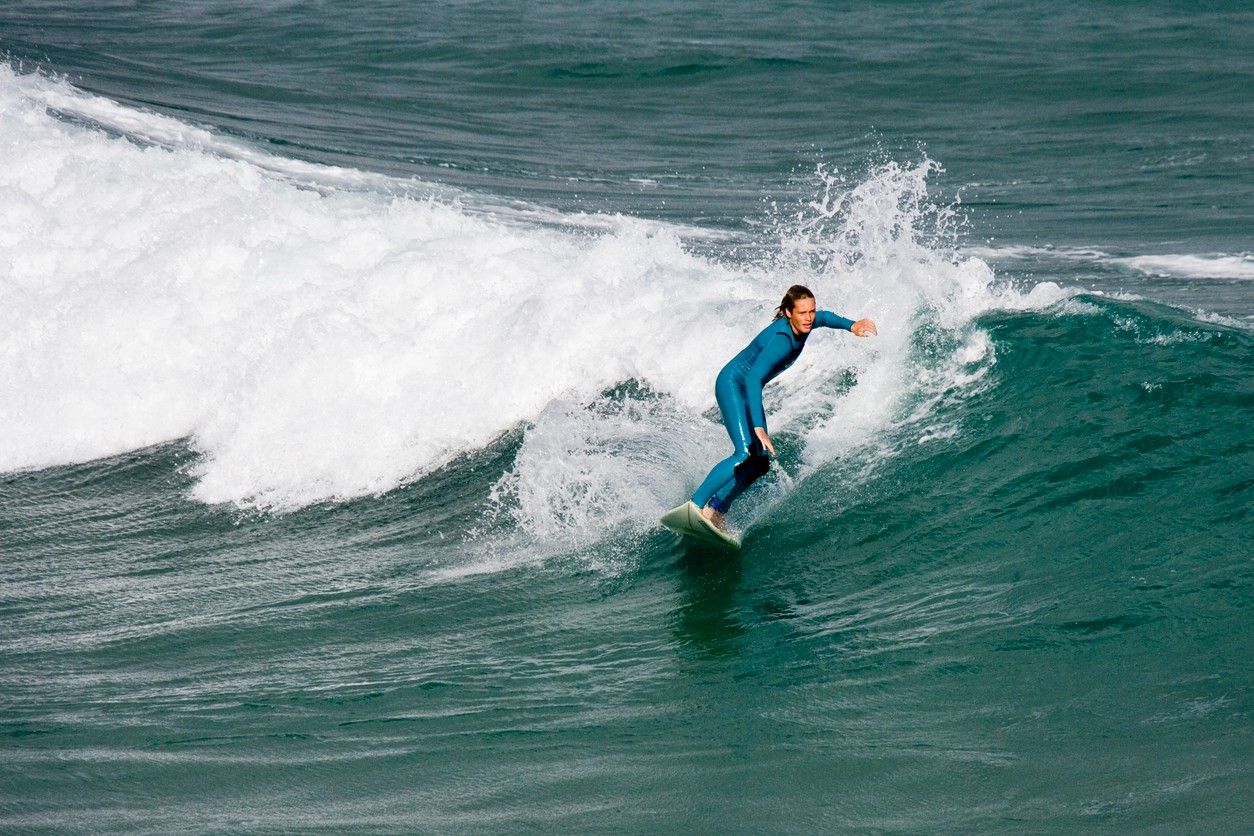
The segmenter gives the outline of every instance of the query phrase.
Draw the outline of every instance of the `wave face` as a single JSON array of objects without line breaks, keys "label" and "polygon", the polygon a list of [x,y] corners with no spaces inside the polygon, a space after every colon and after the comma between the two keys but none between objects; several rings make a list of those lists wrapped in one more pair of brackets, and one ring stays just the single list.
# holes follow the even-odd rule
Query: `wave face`
[{"label": "wave face", "polygon": [[[946,212],[927,208],[927,177],[937,166],[887,164],[848,189],[831,180],[806,222],[784,232],[783,248],[761,264],[697,255],[683,241],[682,229],[618,216],[541,224],[519,212],[296,182],[280,163],[259,165],[199,136],[179,143],[167,120],[100,102],[57,81],[7,73],[4,128],[15,164],[4,175],[8,301],[3,326],[13,394],[0,409],[0,468],[16,470],[85,461],[185,438],[199,454],[193,495],[201,501],[278,510],[387,492],[527,425],[523,454],[501,490],[516,498],[522,526],[533,533],[626,519],[645,525],[691,481],[721,446],[702,414],[713,406],[710,382],[723,362],[768,321],[772,298],[797,279],[812,284],[826,306],[879,319],[883,336],[870,344],[829,334],[818,338],[774,396],[781,430],[798,435],[806,466],[818,465],[896,420],[906,401],[934,398],[985,358],[986,339],[971,320],[992,308],[1042,304],[1065,294],[1040,285],[1028,296],[996,285],[986,264],[922,242],[945,233]],[[643,432],[695,450],[679,475],[662,460],[649,465],[615,453],[622,434]],[[665,404],[622,426],[591,405],[603,393],[628,382],[663,396]],[[566,458],[587,454],[584,466],[545,477],[528,470],[552,458],[547,439],[557,439]],[[942,355],[920,358],[912,347],[918,328],[940,328],[949,344]],[[123,132],[114,136],[52,116],[49,102]],[[576,494],[602,497],[581,507]],[[158,133],[174,147],[149,144]]]},{"label": "wave face", "polygon": [[[1042,5],[956,2],[927,24],[871,3],[840,14],[819,6],[624,9],[552,3],[522,19],[477,5],[431,13],[399,4],[116,4],[91,10],[50,2],[0,9],[0,48],[48,62],[74,80],[0,67],[0,830],[754,831],[1229,831],[1252,819],[1250,757],[1254,350],[1248,224],[1248,13],[1128,7],[1062,19]],[[745,548],[735,557],[687,547],[656,523],[728,450],[711,393],[716,370],[766,323],[784,288],[801,280],[822,306],[879,323],[875,340],[822,331],[765,395],[781,456],[733,511]]]}]

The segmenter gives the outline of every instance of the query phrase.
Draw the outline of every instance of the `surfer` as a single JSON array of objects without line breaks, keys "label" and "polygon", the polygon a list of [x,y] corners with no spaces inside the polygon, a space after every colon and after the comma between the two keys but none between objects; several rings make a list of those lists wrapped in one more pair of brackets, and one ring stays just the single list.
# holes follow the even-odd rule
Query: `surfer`
[{"label": "surfer", "polygon": [[869,318],[853,321],[828,311],[817,311],[814,293],[800,284],[788,289],[775,313],[775,319],[723,367],[716,379],[715,394],[722,418],[735,449],[732,455],[716,464],[690,499],[703,517],[720,530],[725,530],[724,515],[738,496],[769,469],[769,458],[776,454],[767,426],[762,401],[763,387],[791,365],[800,354],[812,329],[816,327],[845,329],[860,337],[876,335],[879,331]]}]

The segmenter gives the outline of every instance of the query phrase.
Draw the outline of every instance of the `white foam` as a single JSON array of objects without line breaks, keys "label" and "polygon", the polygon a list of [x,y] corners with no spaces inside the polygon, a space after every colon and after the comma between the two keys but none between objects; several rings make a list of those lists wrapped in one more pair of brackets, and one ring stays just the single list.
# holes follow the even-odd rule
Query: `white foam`
[{"label": "white foam", "polygon": [[568,398],[555,399],[536,417],[512,468],[496,485],[495,501],[514,515],[525,533],[547,539],[570,537],[583,530],[600,530],[639,519],[640,515],[658,516],[692,490],[691,477],[725,454],[717,434],[709,432],[710,425],[667,397],[600,397],[591,404]]},{"label": "white foam", "polygon": [[[830,203],[800,229],[785,230],[779,259],[754,266],[695,255],[685,244],[686,228],[622,217],[469,211],[461,198],[403,196],[371,185],[376,175],[328,170],[277,159],[170,120],[83,94],[63,82],[1,69],[0,78],[0,443],[0,471],[88,460],[184,437],[197,449],[194,496],[205,502],[280,509],[389,491],[522,424],[528,428],[515,461],[494,488],[498,507],[530,538],[553,539],[611,524],[645,526],[692,489],[728,444],[720,426],[706,419],[717,370],[763,326],[783,289],[798,279],[816,289],[823,307],[878,321],[882,336],[869,341],[834,332],[816,334],[801,361],[767,393],[774,431],[799,435],[807,468],[875,439],[901,418],[903,407],[954,389],[994,356],[972,320],[991,308],[1046,307],[1069,293],[1049,284],[1025,294],[997,283],[986,263],[935,244],[951,218],[928,203],[926,184],[935,164],[887,165],[847,188],[826,182]],[[954,350],[924,363],[911,356],[912,334],[924,323],[952,331]],[[50,108],[148,137],[157,144],[139,144],[51,114]],[[637,380],[649,393],[602,398],[603,390]],[[827,385],[848,369],[859,385],[846,392]]]},{"label": "white foam", "polygon": [[1189,309],[1193,316],[1199,321],[1244,330],[1249,330],[1254,327],[1254,314],[1242,319],[1238,319],[1224,315],[1200,309]]},{"label": "white foam", "polygon": [[1111,259],[1116,263],[1150,275],[1171,277],[1254,280],[1254,256],[1246,254],[1219,254],[1203,255],[1181,254],[1149,255]]},{"label": "white foam", "polygon": [[1098,249],[1082,247],[1042,247],[1022,245],[964,247],[963,252],[971,256],[995,262],[1056,259],[1066,261],[1109,265],[1161,277],[1227,279],[1254,280],[1254,256],[1248,253],[1240,253],[1115,255]]},{"label": "white foam", "polygon": [[996,262],[1048,258],[1070,261],[1100,261],[1112,258],[1110,254],[1100,250],[1088,247],[1047,247],[1017,244],[995,246],[967,246],[962,249],[964,254]]}]

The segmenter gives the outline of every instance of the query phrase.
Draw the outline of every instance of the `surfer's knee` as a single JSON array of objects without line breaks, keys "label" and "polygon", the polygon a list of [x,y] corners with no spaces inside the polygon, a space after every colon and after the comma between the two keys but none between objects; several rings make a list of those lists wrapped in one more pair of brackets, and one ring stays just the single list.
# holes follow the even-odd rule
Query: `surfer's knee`
[{"label": "surfer's knee", "polygon": [[738,449],[719,466],[724,468],[730,465],[731,474],[727,481],[709,500],[708,506],[718,513],[725,514],[729,509],[731,502],[727,495],[732,489],[734,485],[742,485],[746,484],[744,475],[747,464],[754,457],[748,449]]},{"label": "surfer's knee", "polygon": [[763,454],[752,454],[745,457],[736,467],[737,478],[746,485],[752,483],[769,471],[769,457]]},{"label": "surfer's knee", "polygon": [[751,475],[752,480],[756,480],[768,472],[770,465],[770,458],[765,454],[756,454],[751,456],[749,460],[746,464],[746,468]]}]

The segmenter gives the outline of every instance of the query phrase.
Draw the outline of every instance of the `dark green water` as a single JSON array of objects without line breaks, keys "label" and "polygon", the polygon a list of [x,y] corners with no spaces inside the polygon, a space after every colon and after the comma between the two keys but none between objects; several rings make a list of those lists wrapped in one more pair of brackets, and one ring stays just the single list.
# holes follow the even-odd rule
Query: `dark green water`
[{"label": "dark green water", "polygon": [[[178,445],[5,478],[5,814],[9,827],[154,828],[380,828],[805,829],[1236,829],[1248,812],[1250,581],[1248,553],[1251,440],[1242,416],[1254,402],[1248,333],[1194,324],[1158,307],[1099,304],[1086,316],[1002,315],[985,322],[1001,350],[994,384],[955,414],[963,430],[948,442],[904,449],[855,490],[844,489],[850,467],[836,463],[802,484],[751,530],[738,557],[685,549],[660,530],[633,533],[619,557],[609,543],[552,552],[543,563],[462,577],[448,575],[473,545],[459,541],[516,445],[510,441],[388,495],[276,517],[247,517],[185,500],[187,449]],[[1092,356],[1122,358],[1127,366],[1093,373]],[[589,567],[598,555],[616,563],[613,571]]]},{"label": "dark green water", "polygon": [[[59,3],[0,9],[0,249],[0,830],[13,831],[1247,832],[1254,821],[1251,752],[1254,345],[1251,13],[1240,5],[1115,4],[1062,14],[1043,4],[915,4],[649,7],[360,4]],[[801,278],[827,307],[878,321],[876,341],[823,332],[765,397],[781,453],[776,471],[735,508],[745,548],[734,556],[686,546],[655,523],[726,451],[711,392],[717,368],[761,326],[783,287]]]}]

